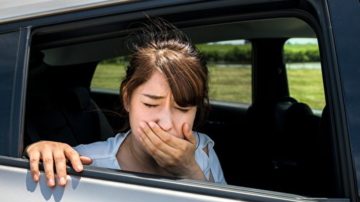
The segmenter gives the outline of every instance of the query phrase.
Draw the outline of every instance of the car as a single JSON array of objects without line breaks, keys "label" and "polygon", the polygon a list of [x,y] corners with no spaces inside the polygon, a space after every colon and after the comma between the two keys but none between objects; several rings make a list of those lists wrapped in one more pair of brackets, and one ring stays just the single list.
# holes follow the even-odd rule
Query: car
[{"label": "car", "polygon": [[[360,47],[360,6],[358,0],[339,1],[335,0],[215,0],[211,1],[201,0],[103,1],[93,0],[53,2],[32,0],[25,2],[15,0],[2,3],[0,10],[0,139],[0,198],[4,201],[240,201],[359,201],[360,167],[360,103],[359,55]],[[39,183],[32,181],[29,166],[29,160],[23,157],[24,148],[31,143],[43,140],[50,140],[68,143],[72,146],[105,140],[118,132],[125,119],[116,113],[119,109],[119,90],[102,88],[102,83],[111,77],[120,83],[119,67],[106,67],[107,62],[126,58],[131,52],[127,43],[138,40],[131,33],[141,38],[139,31],[149,16],[162,18],[179,28],[202,50],[211,67],[215,52],[206,52],[206,45],[240,39],[250,47],[247,61],[251,62],[244,74],[236,75],[226,69],[230,66],[209,69],[210,71],[227,72],[235,82],[230,82],[229,76],[224,79],[230,86],[215,87],[217,79],[212,73],[211,87],[214,97],[210,102],[211,108],[207,122],[198,130],[209,135],[215,142],[215,148],[222,166],[228,185],[173,178],[86,166],[83,172],[77,173],[68,165],[68,185],[48,188],[43,171]],[[289,59],[285,48],[291,38],[307,38],[317,41],[319,53],[319,85],[313,79],[299,85],[309,87],[301,94],[309,96],[311,87],[317,85],[324,97],[323,106],[319,109],[293,95],[289,68],[285,61]],[[216,93],[230,95],[231,99],[216,97]],[[225,56],[240,61],[239,55],[234,54]],[[294,71],[293,78],[301,77],[299,72]],[[237,101],[232,95],[241,95]],[[310,52],[299,52],[304,56]]]}]

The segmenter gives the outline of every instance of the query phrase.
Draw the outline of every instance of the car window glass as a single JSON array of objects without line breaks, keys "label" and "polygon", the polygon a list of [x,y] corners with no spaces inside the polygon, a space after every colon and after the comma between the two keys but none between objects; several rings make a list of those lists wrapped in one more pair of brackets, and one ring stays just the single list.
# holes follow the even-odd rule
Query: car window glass
[{"label": "car window glass", "polygon": [[0,50],[0,58],[1,62],[0,75],[0,92],[1,96],[0,103],[0,110],[1,114],[0,119],[0,129],[1,127],[0,135],[0,141],[7,144],[0,144],[0,155],[9,155],[9,133],[11,136],[11,130],[12,114],[14,83],[14,78],[16,62],[18,44],[19,40],[19,32],[14,32],[0,35],[0,47],[7,47]]},{"label": "car window glass", "polygon": [[[196,45],[197,47],[202,53],[207,63],[210,73],[210,81],[209,85],[210,95],[210,99],[216,100],[237,102],[244,103],[251,103],[251,42],[244,40],[233,40],[231,41],[222,41]],[[92,81],[91,87],[118,90],[121,80],[125,75],[125,69],[128,64],[128,60],[127,57],[122,56],[120,57],[114,58],[101,61],[98,65]]]},{"label": "car window glass", "polygon": [[128,61],[126,57],[122,56],[120,57],[114,58],[101,61],[98,65],[95,72],[91,83],[91,87],[94,88],[100,88],[118,90],[120,86],[121,81],[126,74],[125,69],[129,62]]},{"label": "car window glass", "polygon": [[246,40],[234,40],[230,41],[222,41],[203,44],[198,44],[197,46],[207,60],[207,65],[210,72],[210,82],[209,86],[210,92],[210,99],[216,100],[237,102],[244,103],[251,103],[251,43]]},{"label": "car window glass", "polygon": [[312,109],[323,109],[325,105],[325,99],[322,75],[319,50],[318,43],[316,39],[302,39],[294,38],[288,40],[285,44],[284,49],[284,53],[285,57],[289,90],[290,96],[301,102],[308,104]]}]

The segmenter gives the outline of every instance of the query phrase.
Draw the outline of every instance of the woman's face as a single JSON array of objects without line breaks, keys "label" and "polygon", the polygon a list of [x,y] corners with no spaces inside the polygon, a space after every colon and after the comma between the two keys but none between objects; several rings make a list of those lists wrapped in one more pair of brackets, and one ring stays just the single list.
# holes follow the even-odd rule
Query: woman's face
[{"label": "woman's face", "polygon": [[148,123],[151,121],[157,123],[163,130],[176,137],[184,139],[182,128],[185,123],[189,124],[189,128],[193,127],[196,111],[196,106],[188,107],[179,107],[174,100],[171,90],[163,74],[156,70],[155,70],[149,80],[135,89],[130,100],[130,104],[126,108],[129,113],[130,125],[132,132],[138,139],[139,135],[137,130],[140,126],[139,123],[144,122]]}]

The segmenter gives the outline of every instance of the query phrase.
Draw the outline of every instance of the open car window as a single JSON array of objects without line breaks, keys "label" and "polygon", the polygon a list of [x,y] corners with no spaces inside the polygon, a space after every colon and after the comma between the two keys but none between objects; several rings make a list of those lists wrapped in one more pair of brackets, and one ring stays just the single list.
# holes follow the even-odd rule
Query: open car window
[{"label": "open car window", "polygon": [[[238,31],[229,24],[193,27],[184,30],[202,52],[207,61],[210,74],[210,85],[211,110],[207,122],[199,130],[213,139],[216,145],[214,149],[217,153],[223,169],[225,178],[230,185],[240,186],[317,197],[325,193],[331,195],[331,171],[324,173],[325,165],[331,165],[331,160],[317,160],[325,154],[318,148],[331,146],[320,143],[322,130],[319,133],[318,127],[322,122],[322,118],[312,112],[308,104],[303,102],[294,89],[304,86],[301,84],[294,84],[292,77],[300,79],[301,72],[292,72],[291,68],[285,69],[288,64],[281,63],[282,48],[288,39],[257,38],[252,39],[250,34],[246,40],[234,36],[216,35],[217,40],[203,41],[199,34],[203,28],[209,33],[219,30]],[[27,120],[38,132],[38,138],[66,142],[72,146],[91,143],[113,137],[118,133],[126,133],[127,129],[120,128],[127,119],[116,114],[121,108],[118,90],[128,64],[128,55],[106,58],[100,61],[91,61],[92,49],[114,48],[114,52],[129,52],[123,45],[123,37],[69,46],[44,49],[34,53],[33,58],[46,61],[40,66],[30,66],[30,72],[37,70],[40,74],[30,74],[27,103],[28,107]],[[88,56],[81,62],[73,55],[68,62],[57,59],[58,55],[81,50],[87,52]],[[266,22],[275,24],[288,23],[305,23],[297,18],[284,18]],[[107,46],[117,40],[122,42],[117,45]],[[307,182],[311,182],[306,189],[301,186]],[[291,57],[286,53],[287,47],[285,44],[285,58]],[[240,27],[243,22],[233,22]],[[32,136],[28,136],[27,141],[32,142]],[[238,134],[234,136],[224,136],[224,134]],[[52,120],[59,120],[55,126]],[[297,52],[298,56],[307,52]],[[64,84],[61,78],[67,78]],[[237,159],[241,159],[241,163],[237,163]],[[319,85],[323,85],[321,79]],[[80,151],[87,147],[81,147]]]},{"label": "open car window", "polygon": [[[223,168],[225,177],[230,185],[242,186],[302,195],[307,196],[319,196],[325,193],[331,195],[333,182],[331,180],[332,171],[323,172],[324,166],[331,164],[331,160],[318,161],[319,156],[327,155],[320,148],[327,148],[331,145],[323,145],[321,141],[323,130],[319,131],[318,126],[324,124],[321,115],[313,113],[310,106],[314,103],[318,104],[318,99],[312,103],[302,99],[294,89],[305,87],[302,83],[294,83],[293,78],[300,79],[301,73],[309,73],[306,69],[299,73],[289,68],[293,61],[290,57],[306,57],[307,51],[300,51],[288,54],[286,42],[289,38],[250,38],[244,39],[219,35],[208,41],[203,41],[198,34],[204,28],[210,33],[216,30],[226,29],[236,31],[230,24],[221,24],[204,27],[200,26],[184,29],[184,33],[189,33],[206,59],[211,76],[210,83],[211,112],[207,121],[200,131],[210,136],[217,143],[215,148]],[[120,127],[124,120],[115,113],[120,109],[118,90],[128,64],[128,55],[125,54],[95,62],[90,61],[84,65],[70,65],[64,64],[69,70],[77,67],[83,71],[94,72],[94,76],[87,78],[87,84],[91,83],[91,91],[89,91],[89,99],[96,104],[95,111],[102,109],[104,119],[99,120],[103,124],[109,122],[108,132],[112,129],[111,138],[120,131],[127,132]],[[48,63],[64,62],[48,56],[59,52],[68,50],[72,47],[44,49],[45,59]],[[285,18],[276,20],[264,20],[268,23],[298,23],[307,28],[303,21],[295,18]],[[88,42],[89,46],[99,47],[118,41],[124,44],[120,39],[108,39],[101,42]],[[308,180],[313,184],[306,189],[300,187]],[[234,151],[242,163],[234,163]],[[321,78],[321,67],[316,75],[320,77],[319,86],[323,86]],[[128,52],[120,47],[113,46],[117,52]],[[85,45],[75,45],[71,48],[81,50]],[[221,134],[235,134],[243,134],[224,138]],[[315,39],[314,29],[307,32]],[[53,71],[64,71],[64,67],[58,70],[54,66]],[[72,92],[80,93],[80,89],[72,89]],[[252,26],[261,26],[261,22],[257,22]],[[80,137],[74,138],[73,146],[76,142]],[[233,22],[240,26],[244,22]],[[281,55],[285,45],[285,56]],[[286,63],[281,63],[284,56]],[[101,129],[92,129],[92,131],[98,131]],[[97,136],[92,132],[91,137]],[[90,139],[82,137],[84,141]],[[323,96],[323,90],[319,96]],[[95,117],[100,115],[95,113]]]},{"label": "open car window", "polygon": [[286,68],[289,88],[289,94],[293,97],[297,99],[301,102],[307,103],[312,109],[321,110],[326,106],[325,98],[324,87],[322,76],[321,65],[321,61],[318,43],[317,39],[305,38],[293,38],[286,41],[284,48],[284,52],[286,64]]}]

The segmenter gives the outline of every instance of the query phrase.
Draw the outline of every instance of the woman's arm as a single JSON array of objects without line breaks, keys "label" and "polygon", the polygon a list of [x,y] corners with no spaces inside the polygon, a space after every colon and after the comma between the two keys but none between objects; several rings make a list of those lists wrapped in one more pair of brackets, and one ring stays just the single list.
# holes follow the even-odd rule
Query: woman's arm
[{"label": "woman's arm", "polygon": [[44,168],[46,179],[47,177],[47,183],[49,187],[55,186],[54,171],[54,161],[57,173],[58,183],[63,186],[66,184],[66,158],[69,159],[75,171],[80,172],[83,170],[83,164],[91,164],[92,160],[89,158],[83,156],[79,156],[78,152],[75,151],[72,147],[67,144],[57,142],[47,141],[41,141],[32,144],[26,148],[26,153],[29,158],[30,164],[31,175],[33,180],[37,182],[39,179],[39,161],[42,160]]}]

